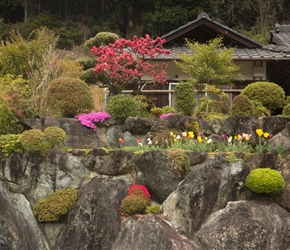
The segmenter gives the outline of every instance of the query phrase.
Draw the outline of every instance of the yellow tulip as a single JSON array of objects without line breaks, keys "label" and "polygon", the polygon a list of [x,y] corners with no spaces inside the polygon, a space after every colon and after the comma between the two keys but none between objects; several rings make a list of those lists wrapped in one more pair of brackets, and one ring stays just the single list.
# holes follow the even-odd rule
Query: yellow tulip
[{"label": "yellow tulip", "polygon": [[201,136],[197,136],[197,138],[198,142],[202,142],[202,137]]},{"label": "yellow tulip", "polygon": [[171,136],[173,136],[173,132],[171,130],[170,135]]},{"label": "yellow tulip", "polygon": [[263,134],[264,138],[268,138],[270,134],[268,132],[264,132]]},{"label": "yellow tulip", "polygon": [[259,137],[260,137],[264,134],[263,133],[262,129],[256,129],[256,132]]},{"label": "yellow tulip", "polygon": [[189,131],[188,134],[190,138],[194,138],[194,133],[191,131]]}]

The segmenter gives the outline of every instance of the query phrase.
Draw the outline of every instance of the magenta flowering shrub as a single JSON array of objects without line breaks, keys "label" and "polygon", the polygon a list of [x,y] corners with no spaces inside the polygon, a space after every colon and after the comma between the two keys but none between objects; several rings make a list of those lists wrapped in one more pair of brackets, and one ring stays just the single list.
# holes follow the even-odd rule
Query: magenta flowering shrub
[{"label": "magenta flowering shrub", "polygon": [[176,114],[172,113],[166,113],[168,114],[164,114],[160,115],[160,119],[162,119]]},{"label": "magenta flowering shrub", "polygon": [[75,118],[79,120],[79,121],[82,125],[92,129],[94,131],[95,131],[97,127],[96,124],[98,122],[102,122],[107,119],[112,117],[111,116],[111,115],[105,112],[92,112],[94,113],[85,114],[87,113],[81,114],[79,115],[75,117]]}]

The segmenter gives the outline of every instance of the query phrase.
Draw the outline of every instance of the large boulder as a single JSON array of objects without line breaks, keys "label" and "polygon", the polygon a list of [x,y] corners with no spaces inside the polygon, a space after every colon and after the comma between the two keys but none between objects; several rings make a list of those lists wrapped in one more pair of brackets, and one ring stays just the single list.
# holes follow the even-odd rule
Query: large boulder
[{"label": "large boulder", "polygon": [[76,203],[70,212],[69,212],[67,224],[61,233],[55,245],[55,250],[70,250],[95,249],[110,250],[121,228],[121,217],[119,209],[122,200],[127,194],[127,189],[132,183],[128,178],[122,177],[109,178],[96,176],[90,180],[83,186],[79,192],[79,197]]},{"label": "large boulder", "polygon": [[26,198],[21,194],[14,193],[9,190],[7,186],[4,182],[0,181],[0,245],[0,249],[4,250],[8,250],[29,249],[34,249],[49,250],[48,244],[42,233],[34,216],[31,209],[30,204]]},{"label": "large boulder", "polygon": [[268,250],[279,249],[284,250],[289,249],[290,245],[289,231],[290,229],[290,218],[288,213],[278,205],[267,199],[262,199],[254,201],[241,201],[229,202],[225,208],[213,213],[201,227],[201,228],[197,234],[197,237],[200,241],[203,250],[236,250],[243,249]]},{"label": "large boulder", "polygon": [[171,156],[170,151],[164,150],[154,150],[138,154],[132,159],[137,168],[141,173],[137,178],[137,182],[145,185],[151,193],[153,198],[162,203],[168,196],[172,192],[176,189],[181,180],[185,178],[188,173],[185,164],[178,165]]},{"label": "large boulder", "polygon": [[140,135],[145,134],[150,131],[151,127],[154,125],[154,121],[152,119],[143,117],[128,117],[125,121],[123,125],[123,131],[128,131],[133,135]]},{"label": "large boulder", "polygon": [[197,250],[199,249],[195,244],[176,232],[166,221],[159,216],[155,215],[148,215],[144,216],[136,217],[126,219],[125,225],[122,229],[114,243],[111,250],[139,249],[149,250],[153,249],[164,250]]},{"label": "large boulder", "polygon": [[228,201],[234,201],[239,199],[239,190],[242,184],[249,172],[249,168],[243,161],[227,162],[224,155],[219,155],[214,157],[209,157],[203,164],[196,166],[186,179],[179,184],[178,188],[169,195],[162,205],[164,215],[172,224],[175,229],[180,233],[187,236],[189,239],[193,239],[195,233],[212,213],[225,207]]}]

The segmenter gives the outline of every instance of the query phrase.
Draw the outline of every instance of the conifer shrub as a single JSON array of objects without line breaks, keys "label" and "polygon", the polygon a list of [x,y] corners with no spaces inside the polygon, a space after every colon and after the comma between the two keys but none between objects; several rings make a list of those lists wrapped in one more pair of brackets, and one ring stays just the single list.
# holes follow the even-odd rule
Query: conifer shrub
[{"label": "conifer shrub", "polygon": [[67,136],[64,130],[56,126],[50,126],[52,127],[47,127],[43,132],[45,135],[46,139],[50,146],[50,148],[53,148],[59,145],[64,143],[66,141],[67,137]]},{"label": "conifer shrub", "polygon": [[181,82],[176,86],[174,90],[174,94],[176,95],[175,101],[175,105],[177,112],[181,113],[181,114],[190,116],[192,115],[194,111],[194,107],[196,104],[196,100],[194,96],[194,89],[192,84],[188,82]]},{"label": "conifer shrub", "polygon": [[89,39],[85,42],[85,46],[89,48],[92,48],[93,46],[97,46],[96,47],[108,45],[108,44],[113,43],[117,40],[119,40],[119,36],[117,34],[110,32],[100,32],[96,34],[95,37],[93,37]]},{"label": "conifer shrub", "polygon": [[41,154],[44,154],[50,147],[50,145],[46,139],[46,136],[41,130],[37,129],[31,129],[26,131],[25,131],[20,135],[19,140],[23,147],[25,151],[31,151],[33,150],[40,151]]},{"label": "conifer shrub", "polygon": [[176,112],[176,111],[173,107],[166,105],[168,106],[163,106],[163,108],[162,106],[163,114],[173,113],[174,115]]},{"label": "conifer shrub", "polygon": [[127,216],[133,215],[139,213],[144,213],[146,209],[146,208],[149,204],[149,200],[146,198],[139,195],[131,194],[133,195],[129,195],[124,198],[121,203],[120,210],[122,215]]},{"label": "conifer shrub", "polygon": [[249,98],[245,95],[240,94],[240,95],[235,96],[232,101],[231,111],[231,115],[234,116],[250,116],[254,115],[255,111],[255,107],[254,105]]},{"label": "conifer shrub", "polygon": [[271,111],[273,111],[277,108],[282,108],[284,104],[285,98],[285,92],[282,87],[281,88],[278,84],[271,82],[255,82],[246,86],[241,92],[242,95],[246,95],[250,100],[256,100],[260,102],[265,107]]},{"label": "conifer shrub", "polygon": [[290,116],[290,103],[285,106],[284,107],[282,113],[282,115],[288,117],[286,116]]},{"label": "conifer shrub", "polygon": [[135,98],[131,95],[127,94],[117,94],[119,95],[112,96],[109,100],[107,106],[106,112],[108,112],[112,117],[116,121],[121,124],[125,121],[127,117],[132,116],[134,117],[138,115],[138,103]]},{"label": "conifer shrub", "polygon": [[72,118],[81,113],[90,113],[94,108],[93,96],[87,84],[83,81],[79,79],[73,78],[57,78],[50,83],[47,90],[46,95],[46,101],[49,107],[53,111],[60,114],[63,117],[68,117]]},{"label": "conifer shrub", "polygon": [[88,70],[86,69],[94,68],[94,66],[95,66],[97,62],[96,59],[88,56],[84,57],[82,57],[77,59],[76,62],[80,64],[82,66],[83,70]]},{"label": "conifer shrub", "polygon": [[95,69],[91,68],[86,70],[85,70],[82,75],[81,78],[84,81],[88,84],[94,84],[99,80],[98,78],[98,74],[93,71]]},{"label": "conifer shrub", "polygon": [[6,157],[12,153],[19,153],[24,151],[24,149],[20,141],[20,134],[8,134],[6,135],[0,135],[0,151],[2,151]]},{"label": "conifer shrub", "polygon": [[136,184],[132,184],[128,189],[128,195],[122,200],[120,208],[120,211],[122,215],[127,216],[133,215],[137,213],[144,213],[147,206],[149,205],[150,201],[150,197],[151,197],[149,192],[145,186]]},{"label": "conifer shrub", "polygon": [[281,173],[276,170],[268,168],[257,168],[250,172],[246,179],[245,183],[248,188],[256,193],[263,194],[275,194],[279,193],[283,191],[285,187],[285,182],[281,174]]},{"label": "conifer shrub", "polygon": [[160,205],[149,205],[151,206],[147,206],[145,212],[147,213],[158,214],[162,213],[162,209],[161,209]]},{"label": "conifer shrub", "polygon": [[48,196],[47,198],[39,200],[33,208],[33,212],[36,218],[37,218],[39,222],[53,222],[60,221],[63,216],[67,214],[71,209],[77,200],[78,196],[78,191],[75,189],[62,189]]}]

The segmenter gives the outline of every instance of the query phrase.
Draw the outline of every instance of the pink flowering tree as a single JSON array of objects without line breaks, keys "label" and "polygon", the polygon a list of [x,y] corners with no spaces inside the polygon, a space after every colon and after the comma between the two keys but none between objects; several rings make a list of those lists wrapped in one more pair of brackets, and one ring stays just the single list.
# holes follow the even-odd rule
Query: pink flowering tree
[{"label": "pink flowering tree", "polygon": [[164,40],[159,37],[154,40],[152,40],[148,34],[146,36],[139,39],[135,36],[134,36],[133,40],[127,40],[122,38],[104,47],[93,47],[92,51],[98,58],[94,70],[95,73],[108,75],[108,81],[102,85],[108,87],[111,95],[117,94],[119,90],[123,89],[127,85],[135,91],[140,90],[142,84],[141,77],[145,74],[151,77],[150,82],[154,84],[163,84],[167,83],[166,78],[167,74],[164,69],[168,66],[165,63],[161,65],[157,63],[152,63],[151,60],[162,54],[169,54],[170,50],[163,49]]}]

